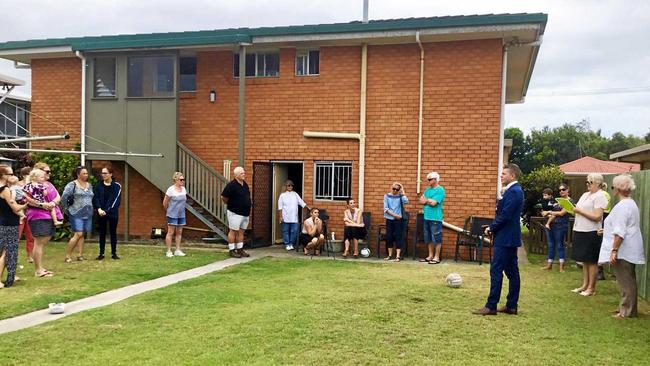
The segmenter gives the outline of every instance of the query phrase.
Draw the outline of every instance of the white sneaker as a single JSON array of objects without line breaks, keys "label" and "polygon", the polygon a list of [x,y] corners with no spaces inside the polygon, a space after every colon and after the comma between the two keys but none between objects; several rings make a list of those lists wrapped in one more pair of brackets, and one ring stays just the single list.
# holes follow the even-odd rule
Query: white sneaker
[{"label": "white sneaker", "polygon": [[180,250],[179,249],[175,250],[174,255],[175,256],[182,256],[180,257],[186,256],[186,254]]},{"label": "white sneaker", "polygon": [[292,250],[292,249],[291,245],[288,245],[284,248],[288,251]]},{"label": "white sneaker", "polygon": [[171,258],[174,256],[172,252],[171,251],[167,251],[166,253],[166,257]]},{"label": "white sneaker", "polygon": [[294,250],[294,246],[292,245],[290,245],[288,249],[290,250]]}]

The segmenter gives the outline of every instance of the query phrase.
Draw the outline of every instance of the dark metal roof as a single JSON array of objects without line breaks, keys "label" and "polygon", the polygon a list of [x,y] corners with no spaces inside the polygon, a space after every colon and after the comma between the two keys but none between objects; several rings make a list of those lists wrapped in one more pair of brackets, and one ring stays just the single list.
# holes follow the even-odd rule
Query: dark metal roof
[{"label": "dark metal roof", "polygon": [[547,21],[547,15],[542,13],[521,13],[519,14],[497,14],[433,17],[379,20],[372,20],[367,23],[357,21],[344,23],[251,28],[237,28],[212,30],[164,33],[79,37],[5,42],[0,44],[0,50],[14,50],[45,47],[70,46],[74,51],[105,50],[112,49],[135,48],[174,47],[200,45],[236,44],[242,42],[251,42],[253,37],[266,36],[299,35],[388,31],[418,29],[429,29],[474,26],[488,26],[539,23],[543,34]]}]

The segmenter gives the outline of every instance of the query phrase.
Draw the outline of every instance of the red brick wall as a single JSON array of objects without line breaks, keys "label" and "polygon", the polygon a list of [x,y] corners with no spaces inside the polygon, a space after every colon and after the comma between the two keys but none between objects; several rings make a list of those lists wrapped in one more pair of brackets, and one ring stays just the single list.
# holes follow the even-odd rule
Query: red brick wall
[{"label": "red brick wall", "polygon": [[[493,215],[497,169],[501,75],[501,40],[482,40],[425,44],[425,81],[422,165],[422,192],[426,187],[426,173],[434,169],[441,174],[441,184],[446,188],[445,220],[462,227],[465,216],[472,214]],[[346,132],[359,132],[360,47],[321,47],[320,76],[296,77],[294,72],[295,50],[290,48],[281,49],[280,77],[247,79],[246,96],[246,165],[251,186],[253,161],[299,160],[304,162],[304,199],[312,206],[328,209],[332,217],[331,230],[342,233],[343,202],[313,201],[314,160],[344,160],[353,162],[353,195],[357,195],[358,142],[354,140],[308,139],[303,136],[303,130]],[[419,77],[419,47],[411,45],[370,46],[368,53],[367,134],[366,147],[365,209],[372,212],[374,228],[382,222],[382,197],[394,180],[402,182],[412,203],[408,209],[414,213],[422,208],[416,202]],[[233,169],[237,164],[238,146],[238,80],[232,77],[232,52],[202,52],[197,55],[197,92],[184,94],[179,102],[179,139],[220,172],[224,159],[233,160]],[[132,188],[132,216],[137,218],[131,225],[132,234],[149,232],[150,227],[164,223],[160,193],[134,171],[130,176]],[[70,60],[41,65],[34,81],[34,108],[38,108],[38,91],[42,82],[47,80],[44,70],[79,64]],[[445,232],[445,256],[452,255],[455,233]],[[217,91],[217,103],[209,103],[209,90]],[[54,106],[48,106],[40,111],[51,113]],[[54,94],[45,83],[48,95]]]},{"label": "red brick wall", "polygon": [[[444,215],[448,221],[462,227],[465,216],[472,214],[492,215],[494,210],[500,110],[501,64],[501,40],[425,44],[425,81],[422,165],[422,192],[426,187],[426,173],[434,169],[442,175],[441,182],[448,192]],[[328,209],[334,218],[330,229],[342,234],[342,223],[339,217],[344,208],[343,202],[312,201],[313,160],[352,160],[355,179],[358,172],[358,143],[353,140],[308,139],[302,136],[302,130],[348,132],[358,132],[359,115],[360,47],[322,47],[321,52],[320,75],[316,77],[296,77],[294,71],[295,50],[282,48],[280,78],[247,79],[246,96],[246,166],[252,184],[252,161],[304,160],[304,199],[311,205]],[[418,104],[419,92],[419,48],[415,45],[369,46],[368,69],[365,209],[373,212],[374,226],[382,222],[382,197],[393,181],[402,181],[413,204],[408,206],[410,211],[420,210],[421,206],[416,204]],[[228,52],[210,52],[198,54],[197,97],[180,100],[180,140],[220,171],[223,159],[233,159],[233,167],[237,165],[238,81],[232,77],[232,54]],[[445,256],[452,256],[455,233],[445,232]],[[217,103],[208,103],[208,93],[213,89],[217,91]],[[358,191],[356,178],[351,189],[355,196]]]},{"label": "red brick wall", "polygon": [[31,143],[33,148],[41,148],[48,147],[52,148],[69,149],[80,143],[81,99],[81,61],[77,58],[60,58],[56,59],[36,59],[32,61],[31,69],[32,79],[32,100],[31,105],[30,130],[39,135],[57,135],[66,132],[70,133],[70,140],[35,142]]}]

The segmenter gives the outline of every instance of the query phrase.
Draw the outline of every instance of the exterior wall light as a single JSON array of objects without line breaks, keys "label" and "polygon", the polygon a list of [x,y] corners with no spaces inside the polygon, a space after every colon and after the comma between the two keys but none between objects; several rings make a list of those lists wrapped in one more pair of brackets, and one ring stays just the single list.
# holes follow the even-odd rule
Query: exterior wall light
[{"label": "exterior wall light", "polygon": [[216,97],[217,95],[215,90],[211,90],[209,93],[209,100],[211,103],[215,103],[216,101]]}]

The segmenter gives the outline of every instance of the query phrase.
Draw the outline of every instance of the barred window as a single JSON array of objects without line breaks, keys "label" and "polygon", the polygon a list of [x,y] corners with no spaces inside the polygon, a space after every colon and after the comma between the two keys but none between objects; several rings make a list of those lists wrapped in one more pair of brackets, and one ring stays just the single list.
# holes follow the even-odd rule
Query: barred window
[{"label": "barred window", "polygon": [[314,187],[314,198],[322,200],[345,200],[351,196],[352,166],[352,162],[321,162],[315,162]]}]

